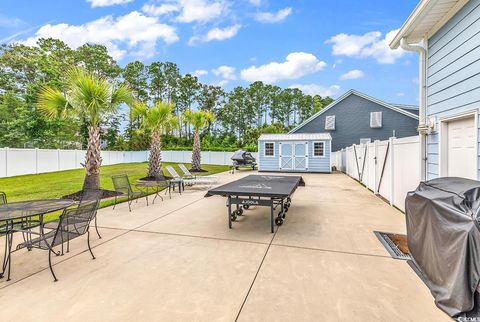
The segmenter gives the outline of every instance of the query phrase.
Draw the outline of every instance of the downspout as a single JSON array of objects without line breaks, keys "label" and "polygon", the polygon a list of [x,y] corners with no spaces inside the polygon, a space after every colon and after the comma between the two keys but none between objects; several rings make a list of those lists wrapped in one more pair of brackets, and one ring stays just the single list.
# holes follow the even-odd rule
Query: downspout
[{"label": "downspout", "polygon": [[418,130],[419,134],[421,163],[420,166],[420,180],[425,182],[426,178],[427,159],[426,148],[426,144],[428,131],[427,118],[427,104],[426,99],[427,95],[426,88],[426,64],[427,66],[426,56],[427,50],[422,45],[418,44],[408,44],[405,38],[400,39],[400,45],[403,50],[417,52],[419,55],[419,121]]}]

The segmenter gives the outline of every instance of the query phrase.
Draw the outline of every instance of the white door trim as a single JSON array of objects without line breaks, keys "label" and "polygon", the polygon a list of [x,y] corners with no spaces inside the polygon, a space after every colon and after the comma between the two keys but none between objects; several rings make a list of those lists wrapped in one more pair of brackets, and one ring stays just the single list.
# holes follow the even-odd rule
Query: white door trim
[{"label": "white door trim", "polygon": [[478,147],[479,143],[478,138],[478,110],[477,109],[445,117],[440,117],[439,120],[438,140],[439,144],[439,176],[443,177],[448,175],[448,167],[447,162],[448,154],[448,139],[447,135],[448,127],[448,122],[454,121],[466,118],[474,117],[475,137],[476,144],[475,145],[475,172],[472,177],[478,179]]}]

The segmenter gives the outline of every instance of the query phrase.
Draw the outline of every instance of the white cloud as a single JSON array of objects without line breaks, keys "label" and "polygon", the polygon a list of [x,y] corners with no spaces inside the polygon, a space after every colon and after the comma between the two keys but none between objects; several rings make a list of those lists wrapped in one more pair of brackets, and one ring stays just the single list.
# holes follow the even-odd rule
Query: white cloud
[{"label": "white cloud", "polygon": [[199,77],[203,76],[208,75],[208,71],[206,70],[198,69],[200,70],[195,70],[191,75],[199,78]]},{"label": "white cloud", "polygon": [[108,49],[111,55],[116,59],[120,59],[129,52],[145,57],[150,57],[154,55],[157,41],[162,40],[167,44],[176,42],[179,38],[174,27],[159,22],[158,18],[154,17],[148,17],[136,11],[134,11],[126,15],[115,18],[112,16],[106,16],[90,22],[80,25],[71,25],[64,23],[54,25],[48,24],[41,27],[36,31],[35,35],[22,42],[28,45],[35,45],[38,39],[51,37],[63,40],[71,47],[76,48],[86,43],[104,44]]},{"label": "white cloud", "polygon": [[229,82],[229,80],[221,80],[221,81],[214,83],[211,85],[222,87],[228,84]]},{"label": "white cloud", "polygon": [[259,6],[262,4],[262,0],[249,0],[250,4],[251,4],[258,7]]},{"label": "white cloud", "polygon": [[237,78],[235,73],[236,69],[235,67],[224,65],[221,66],[212,70],[212,71],[214,75],[222,77],[225,80],[234,80]]},{"label": "white cloud", "polygon": [[351,80],[356,79],[363,78],[365,74],[364,73],[363,71],[356,69],[349,71],[341,76],[340,79],[341,80]]},{"label": "white cloud", "polygon": [[405,95],[405,93],[401,92],[397,92],[395,95],[395,96],[400,97],[404,97]]},{"label": "white cloud", "polygon": [[329,97],[336,95],[340,90],[340,86],[338,85],[334,85],[327,87],[315,84],[295,84],[290,86],[290,88],[297,88],[299,89],[305,94],[313,96],[315,95],[319,95],[323,97],[326,96],[331,96]]},{"label": "white cloud", "polygon": [[194,45],[199,42],[220,41],[232,38],[237,34],[241,27],[241,24],[236,24],[229,27],[224,28],[220,28],[216,27],[208,31],[206,35],[200,36],[194,36],[189,39],[189,45]]},{"label": "white cloud", "polygon": [[161,5],[150,4],[146,4],[142,7],[142,11],[149,15],[158,16],[178,12],[178,15],[174,19],[175,21],[185,23],[191,23],[198,22],[202,23],[211,21],[220,17],[225,16],[229,9],[230,2],[227,0],[165,0]]},{"label": "white cloud", "polygon": [[325,68],[326,63],[320,60],[312,54],[303,52],[294,52],[287,55],[286,59],[283,63],[273,62],[259,66],[252,66],[241,71],[241,78],[249,82],[260,81],[267,83],[273,83],[287,79],[297,79],[305,75],[320,71]]},{"label": "white cloud", "polygon": [[133,1],[135,0],[87,0],[87,2],[91,4],[92,7],[105,7],[114,5],[125,4]]},{"label": "white cloud", "polygon": [[179,5],[172,3],[165,3],[158,6],[156,6],[152,4],[146,4],[142,7],[142,11],[148,15],[155,16],[159,16],[171,13],[180,11],[181,9]]},{"label": "white cloud", "polygon": [[372,58],[381,64],[392,64],[399,58],[407,53],[401,49],[394,50],[390,49],[389,44],[396,34],[397,34],[398,30],[389,31],[382,39],[382,33],[377,31],[366,33],[362,35],[347,34],[343,33],[335,35],[325,42],[328,44],[332,44],[332,54],[338,56],[343,56],[359,58]]},{"label": "white cloud", "polygon": [[284,8],[275,13],[267,12],[259,12],[255,15],[255,19],[260,22],[265,23],[275,23],[283,21],[286,18],[291,14],[292,10],[291,8]]}]

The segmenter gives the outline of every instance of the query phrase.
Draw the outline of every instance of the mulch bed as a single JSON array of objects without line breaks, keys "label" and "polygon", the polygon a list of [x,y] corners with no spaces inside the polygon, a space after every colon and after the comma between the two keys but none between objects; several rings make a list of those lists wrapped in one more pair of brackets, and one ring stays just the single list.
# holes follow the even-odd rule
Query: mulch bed
[{"label": "mulch bed", "polygon": [[402,234],[398,234],[388,233],[387,235],[398,248],[405,254],[410,254],[409,252],[407,240],[407,236]]},{"label": "mulch bed", "polygon": [[[83,191],[78,191],[74,193],[68,195],[62,196],[62,199],[70,199],[76,201],[80,201],[83,193]],[[102,199],[106,199],[121,195],[123,194],[114,191],[103,189],[103,194]]]},{"label": "mulch bed", "polygon": [[168,176],[163,176],[162,178],[156,177],[147,177],[149,176],[138,179],[138,181],[150,182],[154,182],[170,180],[173,178]]}]

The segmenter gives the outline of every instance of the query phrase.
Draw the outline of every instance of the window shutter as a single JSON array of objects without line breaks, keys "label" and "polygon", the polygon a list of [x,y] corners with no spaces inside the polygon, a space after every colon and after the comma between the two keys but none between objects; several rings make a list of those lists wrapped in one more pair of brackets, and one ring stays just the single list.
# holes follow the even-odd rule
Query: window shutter
[{"label": "window shutter", "polygon": [[382,112],[371,112],[370,115],[370,127],[373,128],[381,128],[382,126]]},{"label": "window shutter", "polygon": [[332,116],[326,116],[325,123],[325,130],[335,130],[335,117],[334,115]]}]

